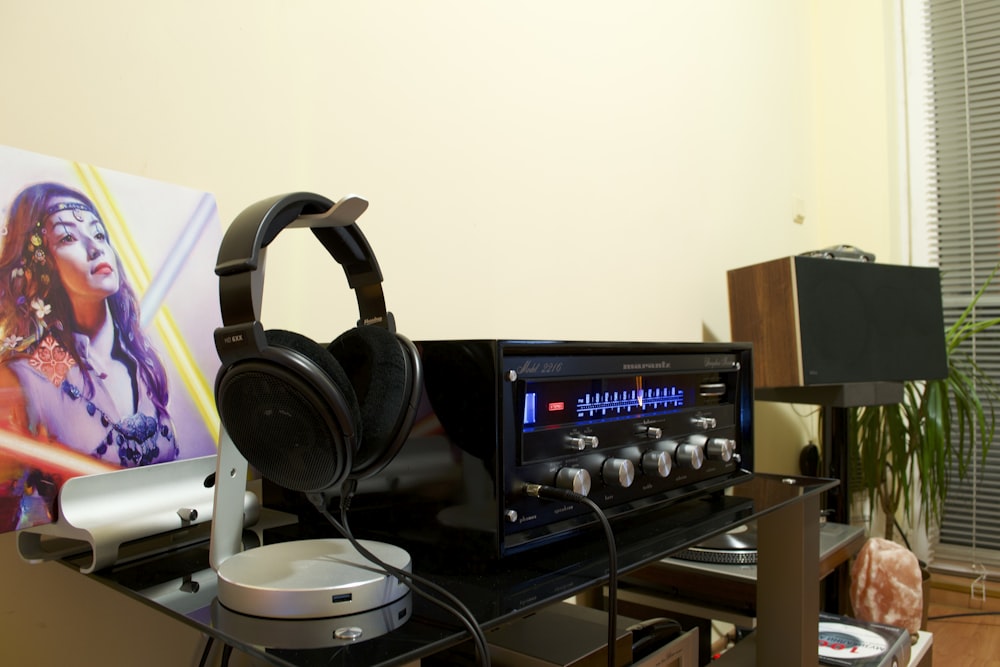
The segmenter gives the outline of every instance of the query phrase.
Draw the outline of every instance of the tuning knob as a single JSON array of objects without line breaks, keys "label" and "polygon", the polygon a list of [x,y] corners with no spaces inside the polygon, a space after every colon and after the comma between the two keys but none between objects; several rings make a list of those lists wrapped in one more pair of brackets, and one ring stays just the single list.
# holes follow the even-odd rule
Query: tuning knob
[{"label": "tuning knob", "polygon": [[588,471],[581,468],[567,467],[559,470],[556,475],[555,483],[557,487],[571,491],[580,495],[585,496],[589,494],[591,486],[591,477]]},{"label": "tuning knob", "polygon": [[624,488],[631,486],[635,478],[635,468],[633,463],[629,459],[615,458],[610,458],[605,460],[602,466],[602,475],[605,483],[609,485],[615,485]]},{"label": "tuning knob", "polygon": [[704,462],[704,453],[701,447],[690,442],[681,443],[671,440],[665,440],[658,443],[658,447],[665,451],[669,452],[674,461],[678,466],[685,467],[696,470],[701,468]]},{"label": "tuning knob", "polygon": [[664,478],[668,477],[672,468],[672,459],[670,453],[661,450],[659,451],[649,451],[644,453],[641,460],[640,465],[642,472],[647,476]]}]

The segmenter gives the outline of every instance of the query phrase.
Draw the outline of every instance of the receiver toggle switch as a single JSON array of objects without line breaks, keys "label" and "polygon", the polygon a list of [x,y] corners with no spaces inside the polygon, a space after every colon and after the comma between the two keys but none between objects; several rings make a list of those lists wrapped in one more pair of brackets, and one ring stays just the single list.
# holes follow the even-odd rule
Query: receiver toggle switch
[{"label": "receiver toggle switch", "polygon": [[697,470],[701,468],[704,462],[704,453],[701,447],[690,442],[680,443],[673,440],[663,440],[658,443],[657,447],[669,453],[678,466]]},{"label": "receiver toggle switch", "polygon": [[602,474],[605,484],[618,486],[622,488],[628,488],[634,482],[635,476],[635,468],[633,463],[629,459],[617,458],[610,458],[605,460],[602,466]]},{"label": "receiver toggle switch", "polygon": [[711,429],[717,427],[717,421],[715,417],[711,416],[697,416],[692,421],[693,425],[702,429]]},{"label": "receiver toggle switch", "polygon": [[587,448],[598,448],[599,440],[597,436],[587,435],[572,435],[567,438],[568,444],[574,449],[581,451]]},{"label": "receiver toggle switch", "polygon": [[559,488],[571,491],[580,495],[585,496],[589,494],[591,486],[591,477],[588,471],[581,468],[570,467],[560,468],[556,475],[555,485]]},{"label": "receiver toggle switch", "polygon": [[662,436],[662,428],[651,426],[640,426],[637,430],[637,435],[654,440],[659,440]]}]

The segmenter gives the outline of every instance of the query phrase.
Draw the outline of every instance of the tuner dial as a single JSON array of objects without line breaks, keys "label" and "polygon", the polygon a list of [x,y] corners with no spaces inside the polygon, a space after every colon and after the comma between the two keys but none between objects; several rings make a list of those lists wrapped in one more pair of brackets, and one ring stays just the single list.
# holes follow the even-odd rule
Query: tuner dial
[{"label": "tuner dial", "polygon": [[568,490],[583,496],[588,496],[591,486],[591,477],[588,471],[581,468],[567,467],[559,470],[556,475],[555,483],[558,488]]},{"label": "tuner dial", "polygon": [[702,447],[690,442],[681,443],[671,440],[667,440],[659,442],[659,447],[670,453],[675,463],[680,467],[684,467],[696,470],[701,468],[704,462],[704,452]]},{"label": "tuner dial", "polygon": [[606,484],[611,485],[615,485],[624,488],[631,486],[635,478],[635,468],[633,463],[629,459],[615,458],[610,458],[605,460],[602,466],[602,475]]},{"label": "tuner dial", "polygon": [[670,453],[662,451],[649,451],[643,454],[641,461],[641,469],[644,474],[651,477],[658,477],[665,478],[669,476],[672,468],[672,461]]}]

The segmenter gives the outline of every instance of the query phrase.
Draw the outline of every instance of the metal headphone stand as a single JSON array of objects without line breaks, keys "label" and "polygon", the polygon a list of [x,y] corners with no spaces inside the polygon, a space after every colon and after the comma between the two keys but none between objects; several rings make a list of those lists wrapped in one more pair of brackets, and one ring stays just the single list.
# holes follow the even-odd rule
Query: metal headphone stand
[{"label": "metal headphone stand", "polygon": [[[370,638],[386,631],[380,617],[375,617],[372,628],[361,625],[366,614],[389,605],[407,607],[395,616],[400,624],[410,617],[410,589],[395,577],[373,566],[345,539],[311,539],[269,544],[246,550],[242,549],[243,516],[240,498],[246,491],[248,462],[239,452],[223,426],[221,430],[215,489],[215,518],[213,522],[209,556],[211,565],[218,575],[218,602],[233,612],[254,617],[297,620],[342,617],[347,625],[337,629],[352,633],[351,641]],[[386,543],[366,541],[363,545],[383,561],[400,570],[411,570],[411,558],[405,550]]]}]

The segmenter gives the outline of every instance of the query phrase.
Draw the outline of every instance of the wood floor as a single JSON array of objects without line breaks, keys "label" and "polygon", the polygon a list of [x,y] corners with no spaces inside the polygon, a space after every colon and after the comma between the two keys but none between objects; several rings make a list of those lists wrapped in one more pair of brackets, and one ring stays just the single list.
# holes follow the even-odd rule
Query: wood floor
[{"label": "wood floor", "polygon": [[[968,593],[943,594],[935,590],[928,612],[928,629],[933,635],[933,667],[1000,667],[1000,599],[988,598],[985,603],[970,603]],[[961,614],[978,614],[991,611],[994,615],[965,616],[950,618],[938,618],[945,616]]]}]

